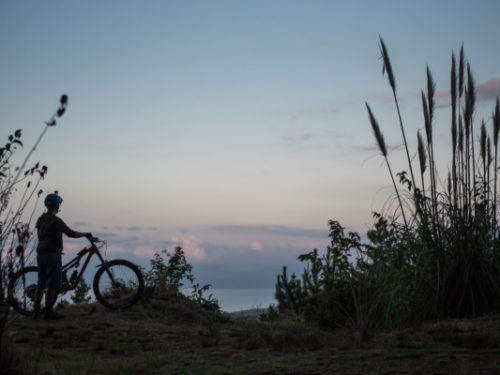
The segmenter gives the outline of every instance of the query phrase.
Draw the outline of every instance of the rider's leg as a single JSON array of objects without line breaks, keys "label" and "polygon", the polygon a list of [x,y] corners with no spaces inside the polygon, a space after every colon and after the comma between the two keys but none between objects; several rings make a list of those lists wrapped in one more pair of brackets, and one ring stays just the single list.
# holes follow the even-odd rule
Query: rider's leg
[{"label": "rider's leg", "polygon": [[52,288],[48,288],[47,291],[45,299],[46,312],[48,310],[52,310],[53,306],[54,306],[57,295],[57,291],[54,289]]},{"label": "rider's leg", "polygon": [[42,312],[41,305],[41,301],[45,291],[44,290],[44,289],[37,288],[36,293],[35,291],[34,310],[33,315],[35,319],[38,319],[40,316]]},{"label": "rider's leg", "polygon": [[44,294],[45,291],[46,290],[37,288],[35,296],[35,304],[40,304]]},{"label": "rider's leg", "polygon": [[34,311],[33,315],[36,320],[40,317],[42,311],[41,308],[41,301],[43,297],[47,283],[47,279],[46,258],[44,254],[37,254],[38,276],[37,290],[36,290],[34,298]]},{"label": "rider's leg", "polygon": [[48,287],[45,299],[46,308],[45,311],[45,319],[56,319],[61,318],[64,316],[53,311],[53,307],[55,303],[57,296],[57,292],[61,289],[62,285],[62,274],[61,253],[52,253],[47,255],[51,256],[48,269],[49,278],[48,276]]}]

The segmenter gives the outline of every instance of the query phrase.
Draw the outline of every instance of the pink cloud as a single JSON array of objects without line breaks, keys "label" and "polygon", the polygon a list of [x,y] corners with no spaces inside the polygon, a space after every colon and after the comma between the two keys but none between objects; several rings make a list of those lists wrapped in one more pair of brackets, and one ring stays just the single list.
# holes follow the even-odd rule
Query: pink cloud
[{"label": "pink cloud", "polygon": [[500,78],[496,77],[491,79],[477,86],[476,93],[478,100],[484,100],[495,99],[496,97],[500,97]]},{"label": "pink cloud", "polygon": [[446,90],[437,90],[434,95],[436,99],[441,100],[450,100],[450,91]]},{"label": "pink cloud", "polygon": [[182,247],[186,256],[189,260],[200,261],[206,259],[206,254],[204,248],[200,247],[201,240],[194,236],[184,237],[180,237],[173,235],[171,238],[171,242],[178,246]]},{"label": "pink cloud", "polygon": [[250,248],[254,250],[260,251],[264,249],[263,245],[258,241],[254,241],[250,244]]},{"label": "pink cloud", "polygon": [[[486,100],[495,99],[496,97],[500,97],[500,78],[494,77],[496,78],[492,78],[485,82],[480,84],[476,88],[476,94],[477,100]],[[450,90],[437,90],[435,93],[435,98],[439,100],[448,101],[450,100]]]}]

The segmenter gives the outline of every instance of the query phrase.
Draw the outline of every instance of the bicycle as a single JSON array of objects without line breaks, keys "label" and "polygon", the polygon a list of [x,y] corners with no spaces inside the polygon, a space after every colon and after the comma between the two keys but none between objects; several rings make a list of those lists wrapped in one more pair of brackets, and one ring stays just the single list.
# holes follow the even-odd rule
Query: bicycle
[{"label": "bicycle", "polygon": [[[144,282],[142,274],[138,267],[129,261],[122,259],[107,261],[102,255],[96,243],[102,243],[104,247],[106,242],[95,238],[91,241],[91,246],[78,252],[76,256],[62,267],[62,287],[57,296],[76,289],[92,257],[95,253],[101,262],[93,280],[93,290],[97,301],[106,307],[112,309],[124,309],[132,306],[141,298],[144,287]],[[37,288],[38,272],[36,266],[30,266],[21,269],[15,273],[8,283],[8,300],[11,306],[22,315],[31,316],[34,310],[34,301]],[[79,273],[77,270],[82,259],[87,253],[88,255]],[[71,268],[75,268],[68,280],[67,273]]]}]

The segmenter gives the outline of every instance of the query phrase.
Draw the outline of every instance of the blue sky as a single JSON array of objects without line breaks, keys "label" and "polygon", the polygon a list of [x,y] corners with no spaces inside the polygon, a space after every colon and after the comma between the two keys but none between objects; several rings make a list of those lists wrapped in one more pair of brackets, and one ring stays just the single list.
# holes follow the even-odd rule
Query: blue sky
[{"label": "blue sky", "polygon": [[[429,63],[439,91],[448,91],[451,52],[463,44],[478,86],[486,95],[478,102],[477,121],[490,115],[494,96],[500,94],[499,1],[86,1],[47,1],[0,1],[0,122],[4,134],[22,127],[27,146],[35,140],[63,92],[69,95],[68,111],[58,126],[50,130],[33,158],[50,166],[44,189],[59,191],[65,200],[61,216],[76,229],[92,231],[107,238],[111,250],[144,263],[154,250],[181,244],[206,280],[217,285],[234,285],[234,275],[220,271],[230,269],[245,275],[243,284],[252,286],[271,283],[283,264],[294,265],[297,254],[327,245],[327,220],[336,219],[349,228],[365,232],[371,225],[371,211],[380,210],[392,192],[385,168],[375,147],[363,102],[370,102],[389,144],[399,146],[401,140],[389,86],[383,76],[377,37],[382,34],[392,59],[405,122],[413,153],[418,129],[423,127],[419,94],[425,87],[425,67]],[[436,115],[435,133],[441,145],[438,152],[443,178],[446,174],[449,145],[449,111],[444,100]],[[396,170],[405,168],[403,151],[397,148],[390,156]]]}]

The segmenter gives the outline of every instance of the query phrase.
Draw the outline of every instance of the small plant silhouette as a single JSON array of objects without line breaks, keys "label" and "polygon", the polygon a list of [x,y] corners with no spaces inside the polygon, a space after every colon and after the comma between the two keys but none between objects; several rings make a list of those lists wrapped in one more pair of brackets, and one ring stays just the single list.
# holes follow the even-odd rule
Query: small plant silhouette
[{"label": "small plant silhouette", "polygon": [[[65,113],[68,103],[68,95],[61,95],[59,106],[51,118],[47,121],[41,133],[30,150],[19,165],[15,164],[14,157],[23,145],[21,128],[15,131],[7,137],[8,141],[0,150],[0,306],[3,310],[0,317],[0,365],[4,368],[1,362],[8,359],[3,346],[3,335],[9,311],[6,300],[8,279],[17,269],[24,267],[25,262],[31,253],[28,249],[32,235],[30,228],[37,203],[43,192],[40,185],[47,173],[48,167],[37,162],[31,167],[27,167],[32,155],[39,145],[48,129],[56,125],[56,119],[61,117]],[[31,204],[33,209],[29,210]]]},{"label": "small plant silhouette", "polygon": [[86,283],[86,282],[82,277],[82,279],[79,283],[74,292],[74,294],[71,298],[72,302],[76,304],[83,303],[88,303],[91,299],[91,298],[88,293],[91,289],[90,285]]}]

